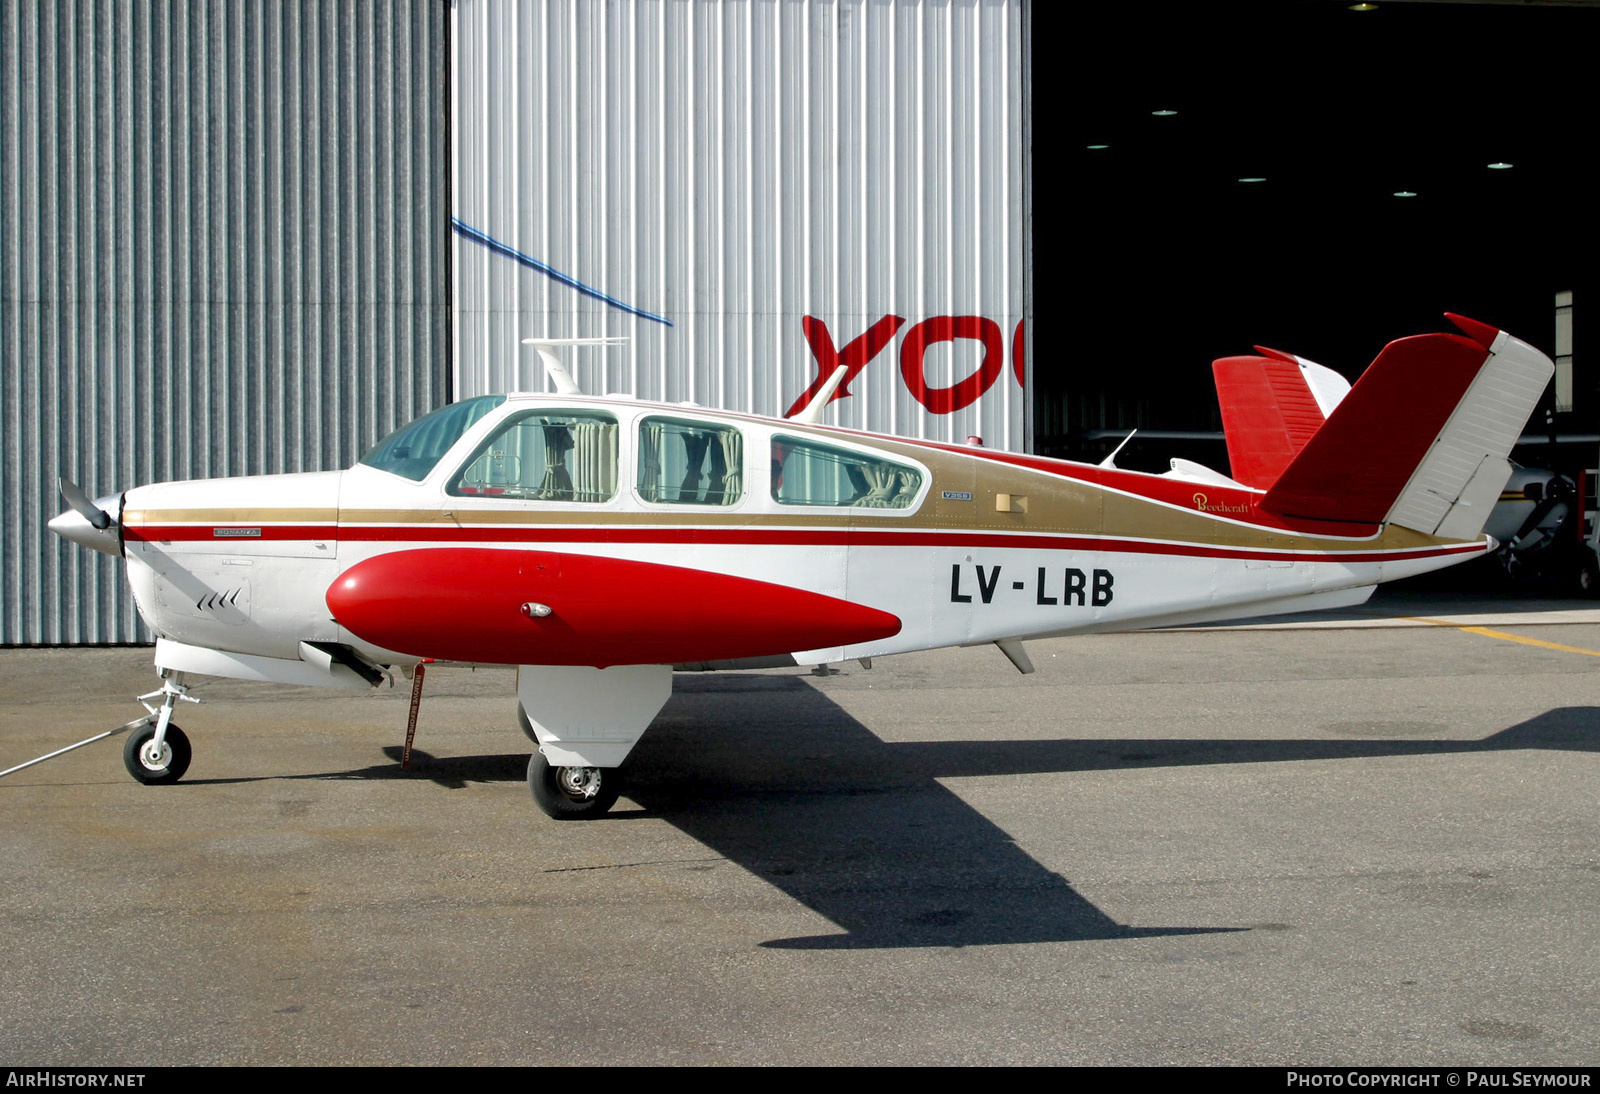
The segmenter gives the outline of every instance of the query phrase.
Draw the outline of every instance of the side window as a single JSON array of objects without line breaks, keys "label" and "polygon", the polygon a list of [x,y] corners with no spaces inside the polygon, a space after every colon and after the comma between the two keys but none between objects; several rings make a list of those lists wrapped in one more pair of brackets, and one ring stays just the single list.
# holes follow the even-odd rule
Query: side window
[{"label": "side window", "polygon": [[922,475],[917,469],[888,460],[791,437],[774,437],[772,452],[772,497],[781,504],[907,509],[916,498],[922,483]]},{"label": "side window", "polygon": [[637,492],[648,503],[728,506],[737,503],[742,495],[743,446],[741,433],[737,428],[651,417],[640,422]]},{"label": "side window", "polygon": [[487,495],[529,500],[589,503],[606,502],[616,495],[618,472],[618,424],[608,416],[575,412],[531,411],[512,417],[482,445],[446,488],[449,495]]}]

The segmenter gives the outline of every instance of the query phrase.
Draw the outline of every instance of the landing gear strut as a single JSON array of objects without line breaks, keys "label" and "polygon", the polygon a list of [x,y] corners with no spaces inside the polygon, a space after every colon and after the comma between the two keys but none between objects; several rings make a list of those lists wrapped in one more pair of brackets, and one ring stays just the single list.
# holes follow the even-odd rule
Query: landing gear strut
[{"label": "landing gear strut", "polygon": [[556,766],[549,763],[541,751],[535,751],[530,758],[527,779],[534,800],[547,815],[558,820],[590,819],[605,814],[617,800],[620,789],[617,769],[586,766]]}]

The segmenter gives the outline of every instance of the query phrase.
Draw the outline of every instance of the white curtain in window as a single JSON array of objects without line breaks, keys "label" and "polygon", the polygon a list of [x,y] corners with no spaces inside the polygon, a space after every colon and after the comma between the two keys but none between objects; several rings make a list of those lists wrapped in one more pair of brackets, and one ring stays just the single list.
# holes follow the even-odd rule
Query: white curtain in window
[{"label": "white curtain in window", "polygon": [[618,469],[617,423],[592,420],[577,420],[570,428],[572,439],[572,449],[570,457],[572,474],[571,481],[576,501],[605,501],[615,494]]},{"label": "white curtain in window", "polygon": [[663,449],[665,434],[664,425],[657,421],[646,420],[641,426],[639,492],[643,499],[650,502],[663,501],[664,470]]},{"label": "white curtain in window", "polygon": [[853,505],[872,508],[891,508],[893,494],[898,478],[898,472],[890,466],[874,463],[864,463],[859,468],[865,479],[868,489],[867,493],[854,501]]},{"label": "white curtain in window", "polygon": [[742,437],[738,431],[730,429],[720,432],[718,439],[724,465],[723,480],[723,504],[730,505],[738,501],[742,494]]}]

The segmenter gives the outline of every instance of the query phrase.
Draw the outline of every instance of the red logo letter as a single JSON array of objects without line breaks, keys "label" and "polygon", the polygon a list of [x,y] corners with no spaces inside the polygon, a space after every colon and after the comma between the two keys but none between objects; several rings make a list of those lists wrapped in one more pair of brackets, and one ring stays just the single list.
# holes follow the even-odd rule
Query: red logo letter
[{"label": "red logo letter", "polygon": [[[930,411],[937,414],[947,414],[970,405],[989,389],[1004,369],[1005,355],[1000,327],[993,320],[976,316],[936,316],[918,323],[905,336],[901,351],[901,369],[904,382],[915,398]],[[929,345],[961,338],[977,340],[984,345],[984,357],[977,371],[947,388],[929,388],[924,375],[924,353]]]},{"label": "red logo letter", "polygon": [[886,315],[866,331],[848,344],[842,352],[837,351],[827,327],[821,320],[807,314],[802,320],[803,331],[819,368],[818,376],[783,415],[787,418],[800,411],[811,401],[841,364],[848,369],[844,380],[829,402],[851,395],[848,386],[862,370],[891,340],[904,322],[904,318],[894,315]]},{"label": "red logo letter", "polygon": [[1014,332],[1012,348],[1013,368],[1019,386],[1025,386],[1024,374],[1025,366],[1024,321],[1019,320]]}]

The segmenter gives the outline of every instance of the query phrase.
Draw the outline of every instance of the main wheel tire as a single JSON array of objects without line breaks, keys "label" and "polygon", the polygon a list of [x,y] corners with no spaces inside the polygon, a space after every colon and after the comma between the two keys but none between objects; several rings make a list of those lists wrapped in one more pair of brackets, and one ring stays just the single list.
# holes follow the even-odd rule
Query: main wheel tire
[{"label": "main wheel tire", "polygon": [[540,751],[535,751],[529,759],[528,782],[534,800],[547,815],[558,820],[577,820],[594,818],[605,814],[617,800],[620,790],[617,768],[561,767],[551,765]]},{"label": "main wheel tire", "polygon": [[143,727],[131,734],[125,743],[124,760],[127,770],[137,781],[149,785],[163,785],[177,782],[187,771],[192,757],[192,749],[186,734],[175,724],[169,723],[160,755],[152,749],[156,728],[153,724]]},{"label": "main wheel tire", "polygon": [[1600,564],[1591,558],[1585,561],[1581,566],[1576,577],[1576,587],[1579,595],[1588,598],[1600,597]]}]

